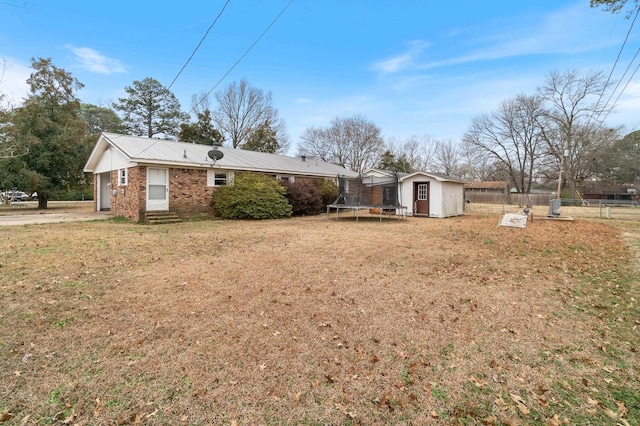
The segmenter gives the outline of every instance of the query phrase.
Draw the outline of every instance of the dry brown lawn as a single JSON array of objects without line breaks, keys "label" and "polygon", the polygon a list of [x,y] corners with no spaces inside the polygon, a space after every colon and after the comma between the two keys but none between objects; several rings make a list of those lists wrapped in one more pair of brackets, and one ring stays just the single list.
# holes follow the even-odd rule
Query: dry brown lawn
[{"label": "dry brown lawn", "polygon": [[139,424],[310,424],[470,424],[547,425],[576,424],[632,425],[640,423],[640,392],[638,342],[640,320],[638,263],[632,252],[640,247],[640,222],[579,219],[573,222],[534,220],[524,229],[498,227],[500,214],[471,211],[461,218],[433,219],[335,221],[320,217],[272,221],[202,221],[163,226],[149,226],[111,221],[0,228],[0,421],[9,424],[71,424],[88,425]]}]

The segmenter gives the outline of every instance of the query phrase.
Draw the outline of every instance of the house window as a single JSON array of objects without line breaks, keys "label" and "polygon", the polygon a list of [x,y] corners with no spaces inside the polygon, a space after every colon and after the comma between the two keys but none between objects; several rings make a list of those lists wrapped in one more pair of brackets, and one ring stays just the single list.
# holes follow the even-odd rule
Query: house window
[{"label": "house window", "polygon": [[232,178],[232,172],[223,172],[211,170],[207,170],[207,186],[223,186],[231,184]]},{"label": "house window", "polygon": [[215,173],[214,176],[214,186],[223,186],[227,184],[227,173]]},{"label": "house window", "polygon": [[118,172],[118,182],[119,186],[126,186],[128,183],[128,178],[127,169],[119,169]]},{"label": "house window", "polygon": [[285,183],[293,182],[293,177],[287,176],[279,176],[278,179],[280,182]]}]

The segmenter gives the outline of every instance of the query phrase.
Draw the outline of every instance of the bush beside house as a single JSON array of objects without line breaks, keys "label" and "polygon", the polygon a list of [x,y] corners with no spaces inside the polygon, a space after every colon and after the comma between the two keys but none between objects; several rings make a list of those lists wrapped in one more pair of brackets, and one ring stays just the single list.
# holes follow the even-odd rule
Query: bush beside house
[{"label": "bush beside house", "polygon": [[322,198],[314,184],[306,180],[302,180],[283,184],[286,190],[285,196],[292,207],[292,216],[305,216],[316,215],[322,213],[324,209],[324,206]]},{"label": "bush beside house", "polygon": [[216,216],[227,219],[273,219],[289,217],[292,215],[292,208],[285,196],[286,190],[282,185],[270,177],[265,175],[254,173],[237,173],[234,179],[233,185],[219,187],[212,196],[212,206],[215,210]]}]

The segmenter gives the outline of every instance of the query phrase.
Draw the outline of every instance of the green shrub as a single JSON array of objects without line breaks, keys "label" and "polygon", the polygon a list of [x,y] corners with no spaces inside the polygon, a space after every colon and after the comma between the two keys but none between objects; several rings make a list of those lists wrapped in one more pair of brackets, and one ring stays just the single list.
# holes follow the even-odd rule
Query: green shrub
[{"label": "green shrub", "polygon": [[238,173],[235,177],[232,185],[219,187],[214,193],[212,199],[212,205],[217,216],[229,219],[270,219],[290,217],[292,213],[291,206],[285,197],[286,189],[275,180],[265,175],[250,173]]},{"label": "green shrub", "polygon": [[284,184],[286,191],[285,195],[289,203],[292,207],[292,212],[293,216],[299,216],[316,215],[322,213],[324,209],[324,203],[314,184],[308,181],[302,180]]},{"label": "green shrub", "polygon": [[337,185],[333,181],[327,180],[317,180],[313,182],[316,187],[317,192],[320,196],[324,206],[331,204],[336,200],[339,194],[339,190]]}]

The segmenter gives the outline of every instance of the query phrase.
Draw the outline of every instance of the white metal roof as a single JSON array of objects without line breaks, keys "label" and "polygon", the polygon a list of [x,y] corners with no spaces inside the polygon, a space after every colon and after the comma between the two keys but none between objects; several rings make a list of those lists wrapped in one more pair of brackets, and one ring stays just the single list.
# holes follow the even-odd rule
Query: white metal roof
[{"label": "white metal roof", "polygon": [[109,133],[103,133],[94,148],[85,166],[85,172],[94,172],[95,167],[103,153],[111,146],[121,151],[132,163],[161,165],[190,168],[209,168],[213,167],[221,169],[251,171],[281,174],[306,175],[328,177],[342,176],[357,177],[358,173],[330,163],[308,159],[236,149],[224,148],[216,148],[225,155],[220,160],[214,161],[208,157],[208,152],[212,150],[212,146]]},{"label": "white metal roof", "polygon": [[454,178],[441,174],[437,173],[425,172],[416,172],[409,174],[404,174],[398,178],[401,182],[419,175],[429,177],[441,182],[449,182],[459,184],[464,184],[465,182],[458,179]]}]

